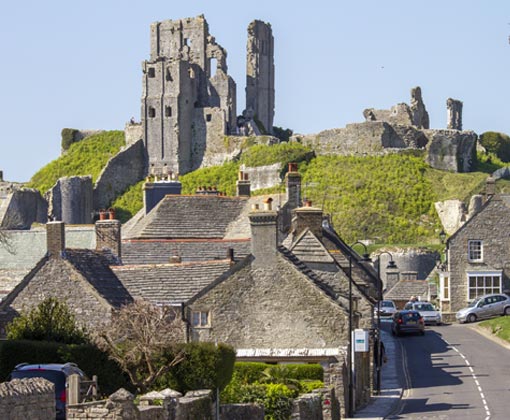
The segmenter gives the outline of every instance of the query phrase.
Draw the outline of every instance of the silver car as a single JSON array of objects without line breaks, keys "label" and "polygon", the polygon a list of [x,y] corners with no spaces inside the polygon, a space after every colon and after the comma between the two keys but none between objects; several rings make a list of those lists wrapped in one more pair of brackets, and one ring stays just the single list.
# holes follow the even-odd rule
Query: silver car
[{"label": "silver car", "polygon": [[423,301],[417,301],[415,302],[409,302],[406,304],[404,309],[409,310],[414,310],[418,311],[423,318],[426,325],[434,324],[435,325],[442,325],[442,315],[431,303]]},{"label": "silver car", "polygon": [[374,316],[378,316],[378,312],[381,317],[388,316],[393,316],[397,311],[397,309],[395,303],[391,300],[383,300],[378,302],[376,306],[374,308]]},{"label": "silver car", "polygon": [[456,313],[456,318],[460,323],[469,322],[474,322],[480,319],[484,319],[504,315],[510,315],[510,297],[504,294],[491,294],[487,295],[481,296],[471,302],[468,307],[460,310]]}]

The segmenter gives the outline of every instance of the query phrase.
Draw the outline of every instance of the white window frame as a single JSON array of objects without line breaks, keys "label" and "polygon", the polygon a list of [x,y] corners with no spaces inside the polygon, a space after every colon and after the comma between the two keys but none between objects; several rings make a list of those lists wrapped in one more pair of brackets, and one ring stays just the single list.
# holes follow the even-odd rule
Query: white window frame
[{"label": "white window frame", "polygon": [[468,240],[468,261],[471,262],[483,262],[483,241],[481,240]]},{"label": "white window frame", "polygon": [[192,311],[191,314],[191,324],[193,328],[207,328],[211,326],[210,312],[208,311]]},{"label": "white window frame", "polygon": [[448,272],[441,272],[439,278],[439,284],[440,300],[443,301],[450,301],[450,295],[451,297],[450,290],[450,273]]},{"label": "white window frame", "polygon": [[[495,270],[493,271],[468,271],[466,274],[466,285],[467,301],[471,301],[479,296],[486,294],[498,293],[502,293],[502,270]],[[498,278],[499,286],[495,288],[493,285],[494,278]],[[476,278],[475,287],[471,286],[471,278]],[[492,285],[487,286],[489,282],[492,282]]]}]

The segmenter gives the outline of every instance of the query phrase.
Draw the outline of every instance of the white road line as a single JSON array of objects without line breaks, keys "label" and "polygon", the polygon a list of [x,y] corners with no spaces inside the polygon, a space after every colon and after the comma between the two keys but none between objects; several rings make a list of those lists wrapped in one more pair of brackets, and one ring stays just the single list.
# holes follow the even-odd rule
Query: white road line
[{"label": "white road line", "polygon": [[484,394],[472,367],[468,360],[455,346],[451,346],[447,341],[442,338],[442,339],[446,344],[460,355],[465,362],[471,372],[471,375],[474,380],[474,381],[477,386],[483,405],[486,412],[486,416],[485,420],[489,420],[490,418],[490,411],[486,400]]}]

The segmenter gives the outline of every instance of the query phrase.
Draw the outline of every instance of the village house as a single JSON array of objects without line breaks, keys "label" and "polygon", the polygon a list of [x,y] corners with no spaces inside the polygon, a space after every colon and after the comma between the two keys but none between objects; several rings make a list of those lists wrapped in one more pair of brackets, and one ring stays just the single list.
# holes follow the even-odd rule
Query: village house
[{"label": "village house", "polygon": [[446,321],[455,321],[455,313],[477,297],[489,293],[501,293],[510,290],[510,237],[506,228],[510,220],[510,196],[495,194],[489,189],[494,184],[488,184],[489,190],[485,197],[486,200],[477,212],[446,241],[446,262],[439,271],[439,298],[440,308]]}]

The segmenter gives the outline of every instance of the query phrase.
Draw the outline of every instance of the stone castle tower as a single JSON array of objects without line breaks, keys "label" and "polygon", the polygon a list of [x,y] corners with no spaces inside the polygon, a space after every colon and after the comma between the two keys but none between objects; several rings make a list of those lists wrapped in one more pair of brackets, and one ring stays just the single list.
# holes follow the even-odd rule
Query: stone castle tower
[{"label": "stone castle tower", "polygon": [[272,133],[274,110],[275,91],[274,86],[274,40],[271,25],[258,20],[251,22],[248,28],[247,57],[246,108],[247,112],[252,114],[257,120],[262,123],[267,133]]},{"label": "stone castle tower", "polygon": [[143,137],[149,160],[149,171],[160,173],[187,173],[200,167],[206,149],[207,141],[210,132],[229,134],[235,126],[236,118],[236,85],[232,78],[227,75],[226,52],[209,33],[208,25],[203,15],[193,18],[156,22],[151,25],[151,59],[143,62],[143,85],[141,111]]}]

